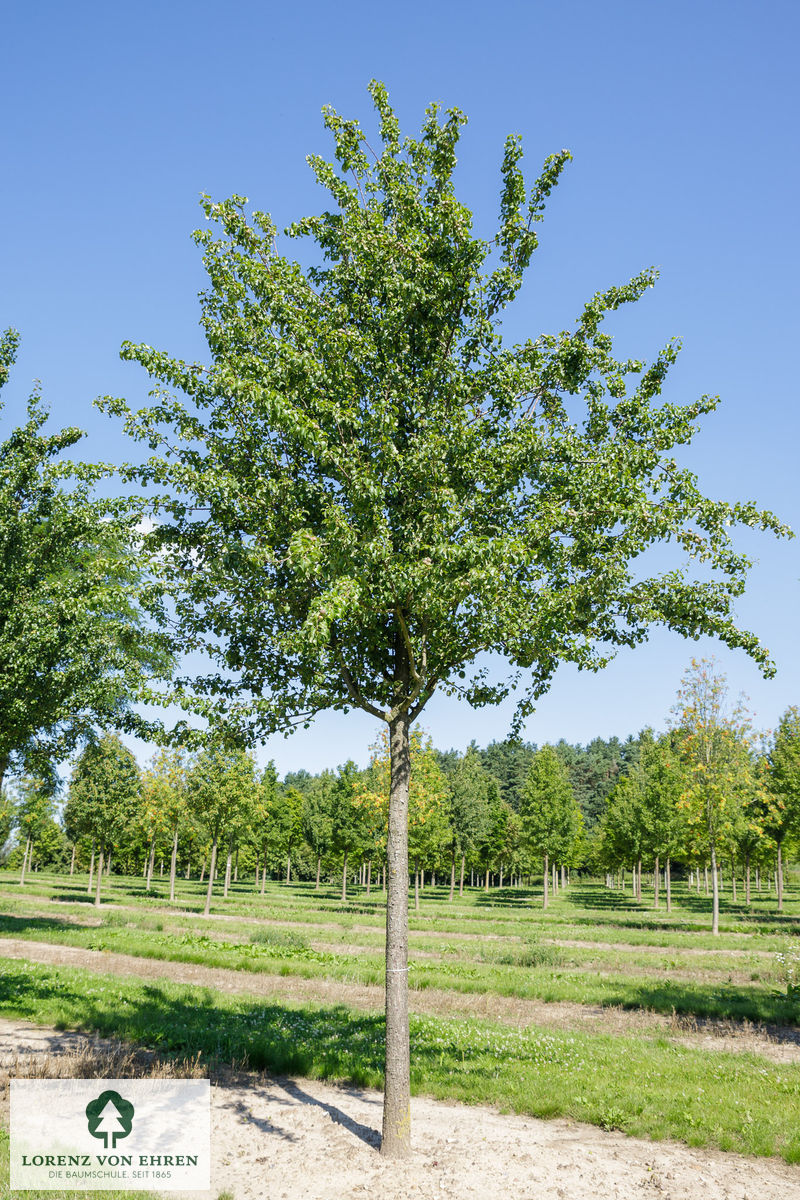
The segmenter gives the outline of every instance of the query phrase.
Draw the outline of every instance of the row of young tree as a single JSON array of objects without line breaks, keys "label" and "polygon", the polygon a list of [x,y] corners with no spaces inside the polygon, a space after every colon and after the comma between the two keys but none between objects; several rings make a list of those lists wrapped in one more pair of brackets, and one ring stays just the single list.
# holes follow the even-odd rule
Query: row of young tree
[{"label": "row of young tree", "polygon": [[[662,877],[668,910],[675,865],[694,887],[711,878],[712,930],[718,932],[720,863],[726,859],[735,893],[737,872],[741,870],[745,904],[751,900],[751,871],[774,870],[779,910],[783,908],[783,866],[786,845],[800,834],[800,710],[786,711],[770,746],[756,736],[742,705],[727,708],[724,678],[704,662],[693,663],[682,684],[672,729],[658,736],[648,729],[627,743],[626,760],[614,764],[610,794],[598,823],[588,828],[569,771],[574,759],[566,743],[537,748],[510,744],[441,753],[417,731],[413,736],[409,815],[409,859],[417,907],[424,882],[449,884],[449,897],[463,893],[467,871],[471,885],[515,884],[542,873],[544,906],[571,868],[590,869],[624,885],[625,870],[631,869],[634,891],[642,899],[642,869],[653,872],[653,903],[659,906]],[[161,749],[144,772],[116,736],[108,735],[85,748],[74,768],[59,827],[52,786],[34,777],[22,782],[15,810],[23,881],[34,856],[70,858],[70,870],[89,866],[89,886],[100,904],[103,871],[141,872],[150,890],[156,864],[169,862],[170,899],[174,899],[177,872],[207,880],[206,914],[224,857],[224,897],[242,869],[263,892],[268,875],[300,878],[341,876],[343,901],[350,876],[384,889],[390,757],[385,739],[374,747],[369,768],[360,771],[353,761],[314,776],[301,770],[278,782],[272,763],[259,772],[251,755],[241,750],[207,749],[196,755]],[[485,764],[493,759],[527,765],[525,780],[505,789]]]}]

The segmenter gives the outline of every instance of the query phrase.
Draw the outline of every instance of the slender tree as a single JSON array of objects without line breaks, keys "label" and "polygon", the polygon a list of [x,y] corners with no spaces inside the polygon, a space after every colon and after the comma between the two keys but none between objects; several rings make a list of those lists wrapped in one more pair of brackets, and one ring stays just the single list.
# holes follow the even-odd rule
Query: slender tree
[{"label": "slender tree", "polygon": [[749,716],[741,700],[732,706],[728,703],[726,677],[717,669],[714,660],[693,660],[683,679],[674,712],[682,758],[687,768],[684,791],[680,803],[692,828],[701,836],[709,855],[712,887],[712,935],[719,934],[719,894],[718,859],[720,850],[732,844],[739,811],[752,779],[752,755],[753,740]]},{"label": "slender tree", "polygon": [[580,815],[565,768],[552,746],[545,745],[534,756],[523,794],[522,819],[522,837],[530,852],[543,861],[543,908],[548,906],[549,870],[551,863],[564,861],[568,855],[580,828]]},{"label": "slender tree", "polygon": [[[499,225],[488,238],[474,235],[470,210],[456,198],[453,177],[463,113],[430,106],[419,138],[402,137],[383,84],[371,83],[381,144],[374,155],[359,124],[325,109],[337,161],[308,160],[332,201],[321,215],[300,219],[286,233],[303,244],[304,269],[278,242],[276,225],[263,211],[247,217],[243,198],[202,202],[210,225],[196,234],[210,276],[201,318],[211,352],[208,365],[187,364],[143,344],[122,349],[158,382],[155,406],[134,415],[121,400],[106,402],[156,454],[125,477],[157,484],[156,524],[150,537],[170,579],[179,646],[204,651],[218,666],[181,686],[185,706],[226,727],[237,721],[254,739],[306,723],[321,709],[362,709],[388,726],[392,761],[387,853],[386,1058],[382,1153],[403,1156],[410,1148],[407,964],[408,812],[411,728],[436,690],[456,692],[477,706],[501,701],[522,673],[528,679],[516,715],[518,728],[562,661],[597,670],[619,646],[640,644],[655,623],[692,637],[707,633],[746,650],[769,672],[770,660],[753,635],[737,628],[731,614],[750,562],[731,545],[728,526],[736,521],[782,531],[776,519],[752,505],[709,501],[671,455],[717,402],[708,396],[683,406],[658,401],[677,347],[671,342],[652,365],[614,357],[603,319],[653,286],[653,269],[591,298],[573,328],[506,346],[499,331],[503,310],[515,299],[538,242],[537,224],[570,154],[552,154],[530,189],[523,181],[520,139],[507,139],[501,170]],[[633,561],[656,540],[672,541],[704,565],[698,581],[681,568],[646,577]],[[510,661],[512,680],[492,684],[475,661],[489,651]]]},{"label": "slender tree", "polygon": [[253,800],[256,788],[254,767],[251,757],[239,749],[211,745],[199,753],[192,766],[187,779],[188,801],[191,811],[205,828],[211,843],[211,853],[204,916],[209,917],[220,839],[236,826]]},{"label": "slender tree", "polygon": [[773,799],[769,819],[769,828],[776,845],[778,911],[783,911],[783,846],[787,835],[800,833],[800,709],[793,705],[781,716],[770,757],[770,789]]},{"label": "slender tree", "polygon": [[71,803],[78,822],[89,833],[98,856],[96,875],[95,906],[100,906],[104,863],[127,833],[133,823],[140,796],[140,772],[135,758],[116,735],[107,734],[87,745],[76,762],[69,785]]}]

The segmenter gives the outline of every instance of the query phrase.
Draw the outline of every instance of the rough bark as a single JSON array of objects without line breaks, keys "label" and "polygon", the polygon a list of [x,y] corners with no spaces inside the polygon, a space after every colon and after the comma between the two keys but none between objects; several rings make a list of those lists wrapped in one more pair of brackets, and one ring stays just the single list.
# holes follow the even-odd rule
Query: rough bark
[{"label": "rough bark", "polygon": [[387,851],[387,868],[388,888],[386,922],[386,1033],[385,1086],[381,1153],[387,1157],[404,1158],[410,1154],[410,1068],[408,990],[408,815],[410,772],[410,720],[406,711],[393,718],[390,724],[390,751],[391,769]]}]

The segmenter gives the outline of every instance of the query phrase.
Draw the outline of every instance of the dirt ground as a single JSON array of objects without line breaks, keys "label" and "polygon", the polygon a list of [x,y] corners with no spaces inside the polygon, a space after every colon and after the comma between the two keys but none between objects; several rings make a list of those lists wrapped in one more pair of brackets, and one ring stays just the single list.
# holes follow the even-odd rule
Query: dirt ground
[{"label": "dirt ground", "polygon": [[[380,1093],[302,1080],[240,1075],[215,1080],[212,1090],[212,1198],[228,1192],[236,1200],[355,1200],[377,1195],[383,1200],[483,1200],[497,1196],[529,1200],[682,1200],[785,1200],[800,1195],[800,1170],[773,1159],[746,1159],[736,1155],[696,1150],[674,1143],[653,1143],[562,1120],[544,1121],[500,1114],[497,1110],[416,1098],[412,1102],[413,1156],[407,1163],[386,1163],[377,1152],[381,1112]],[[0,1020],[0,1091],[9,1075],[95,1074],[114,1044],[16,1021]],[[110,1057],[108,1063],[115,1072],[120,1062]]]},{"label": "dirt ground", "polygon": [[[568,1002],[548,1002],[478,993],[457,993],[430,988],[411,991],[410,1009],[419,1014],[475,1017],[502,1022],[521,1028],[533,1024],[568,1030],[664,1037],[683,1046],[714,1051],[746,1051],[758,1053],[774,1062],[800,1062],[800,1029],[793,1026],[762,1026],[719,1019],[696,1019],[691,1017]],[[224,992],[268,998],[275,997],[302,1002],[336,1003],[373,1011],[383,1008],[383,988],[331,980],[272,975],[154,959],[27,940],[0,938],[0,957],[14,957],[44,964],[63,965],[151,980],[155,979],[213,988]]]}]

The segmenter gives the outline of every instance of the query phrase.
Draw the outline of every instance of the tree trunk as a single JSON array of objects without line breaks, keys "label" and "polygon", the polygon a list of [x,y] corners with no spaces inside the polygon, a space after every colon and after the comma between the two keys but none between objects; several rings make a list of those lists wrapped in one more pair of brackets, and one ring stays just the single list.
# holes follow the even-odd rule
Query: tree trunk
[{"label": "tree trunk", "polygon": [[174,829],[170,868],[170,902],[174,904],[175,898],[175,890],[177,861],[178,839],[178,827],[177,822]]},{"label": "tree trunk", "polygon": [[343,857],[343,868],[342,891],[341,898],[343,902],[347,900],[347,863],[348,855],[346,850]]},{"label": "tree trunk", "polygon": [[660,902],[659,893],[660,871],[659,857],[656,855],[654,869],[654,909],[658,909]]},{"label": "tree trunk", "polygon": [[460,875],[459,890],[459,896],[462,897],[463,895],[464,882],[465,866],[465,854],[462,854],[461,861]]},{"label": "tree trunk", "polygon": [[756,864],[755,872],[756,884],[756,889],[760,894],[762,889],[761,885],[760,870],[760,866]]},{"label": "tree trunk", "polygon": [[709,894],[709,877],[708,866],[704,864],[704,873],[705,891],[705,895],[708,896]]},{"label": "tree trunk", "polygon": [[317,864],[316,875],[315,890],[319,890],[320,885],[321,865],[321,854],[317,854]]},{"label": "tree trunk", "polygon": [[641,880],[642,868],[642,862],[641,857],[637,860],[636,869],[636,875],[637,879],[636,884],[636,898],[640,903],[642,900],[642,884]]},{"label": "tree trunk", "polygon": [[263,854],[260,895],[265,896],[265,888],[267,873],[267,860],[266,847],[264,847]]},{"label": "tree trunk", "polygon": [[102,842],[100,843],[99,862],[96,877],[96,891],[94,903],[95,907],[100,907],[101,901],[101,884],[103,872],[104,846]]},{"label": "tree trunk", "polygon": [[487,865],[485,876],[484,891],[487,892],[489,891],[490,881],[490,877],[489,879],[490,873]]},{"label": "tree trunk", "polygon": [[562,889],[566,887],[566,868],[563,864],[561,870],[561,887]]},{"label": "tree trunk", "polygon": [[408,814],[410,771],[409,717],[405,711],[390,722],[390,749],[391,771],[387,851],[388,890],[386,928],[386,1029],[385,1086],[381,1153],[387,1157],[402,1158],[410,1154],[410,1068],[408,990]]},{"label": "tree trunk", "polygon": [[238,873],[239,851],[238,845],[235,852],[234,867],[234,883],[238,883]]},{"label": "tree trunk", "polygon": [[285,880],[286,884],[289,884],[291,880],[291,848],[289,848],[287,852],[287,859],[286,876]]},{"label": "tree trunk", "polygon": [[751,885],[750,862],[750,854],[748,850],[745,856],[745,893],[746,905],[749,907],[751,903]]},{"label": "tree trunk", "polygon": [[672,906],[671,899],[671,863],[670,858],[668,855],[666,859],[665,870],[666,907],[667,913],[671,913]]},{"label": "tree trunk", "polygon": [[226,866],[223,887],[223,898],[227,898],[232,876],[232,863],[233,853],[231,841],[229,839],[226,860]]},{"label": "tree trunk", "polygon": [[207,918],[210,914],[210,910],[213,886],[216,871],[217,851],[217,835],[215,831],[213,838],[211,852],[206,900],[203,915]]},{"label": "tree trunk", "polygon": [[92,844],[92,848],[90,864],[89,878],[87,890],[87,894],[91,895],[92,891],[95,862],[95,842],[93,839]]},{"label": "tree trunk", "polygon": [[549,863],[548,855],[546,853],[543,859],[543,909],[546,909],[548,905]]},{"label": "tree trunk", "polygon": [[731,863],[732,871],[731,869],[732,889],[732,902],[737,903],[736,867],[735,859],[732,857]]},{"label": "tree trunk", "polygon": [[188,881],[191,875],[191,854],[187,860],[186,872],[185,875],[185,879]]},{"label": "tree trunk", "polygon": [[782,839],[777,841],[777,864],[776,877],[778,902],[777,911],[783,912],[783,896],[784,884],[782,854]]},{"label": "tree trunk", "polygon": [[719,888],[715,845],[712,840],[710,848],[711,856],[712,892],[712,935],[718,936],[719,932]]},{"label": "tree trunk", "polygon": [[207,863],[207,857],[208,856],[204,855],[201,866],[200,885],[204,882]]},{"label": "tree trunk", "polygon": [[419,864],[418,859],[415,859],[415,911],[419,911],[419,897],[420,879]]},{"label": "tree trunk", "polygon": [[455,845],[452,846],[451,859],[450,888],[448,900],[452,902],[454,898],[455,888],[455,873],[456,875],[455,866]]},{"label": "tree trunk", "polygon": [[20,879],[19,881],[20,886],[24,886],[26,869],[28,862],[31,844],[31,839],[28,835],[26,842]]},{"label": "tree trunk", "polygon": [[146,891],[150,891],[154,866],[155,844],[155,834],[151,839],[148,861],[146,880]]},{"label": "tree trunk", "polygon": [[367,865],[366,895],[369,897],[371,893],[371,881],[372,859],[369,859]]},{"label": "tree trunk", "polygon": [[74,876],[74,870],[76,858],[76,845],[77,844],[73,843],[72,850],[70,872],[70,876]]}]

